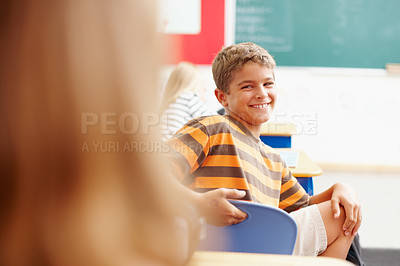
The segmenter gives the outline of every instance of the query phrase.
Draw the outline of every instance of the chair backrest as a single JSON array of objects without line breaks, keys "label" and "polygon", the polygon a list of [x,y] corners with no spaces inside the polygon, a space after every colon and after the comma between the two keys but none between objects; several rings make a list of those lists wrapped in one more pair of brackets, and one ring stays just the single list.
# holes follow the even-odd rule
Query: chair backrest
[{"label": "chair backrest", "polygon": [[206,236],[200,243],[198,250],[209,251],[244,252],[251,253],[292,254],[296,240],[297,232],[297,225],[293,218],[285,212],[275,207],[265,205],[256,203],[241,201],[229,201],[243,211],[247,213],[248,217],[242,222],[238,224],[223,227],[219,227],[207,224],[206,227]]}]

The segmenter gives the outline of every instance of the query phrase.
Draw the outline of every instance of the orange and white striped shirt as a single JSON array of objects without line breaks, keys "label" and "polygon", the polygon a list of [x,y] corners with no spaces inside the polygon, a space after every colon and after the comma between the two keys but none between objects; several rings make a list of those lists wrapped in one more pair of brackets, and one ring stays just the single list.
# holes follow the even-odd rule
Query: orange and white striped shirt
[{"label": "orange and white striped shirt", "polygon": [[204,192],[218,188],[232,188],[246,191],[246,196],[242,199],[279,207],[289,213],[309,204],[309,196],[293,176],[286,164],[275,150],[266,145],[259,139],[255,138],[245,126],[230,116],[204,116],[190,121],[182,128],[168,142],[170,149],[168,156],[172,166],[173,173],[186,185],[198,192]]}]

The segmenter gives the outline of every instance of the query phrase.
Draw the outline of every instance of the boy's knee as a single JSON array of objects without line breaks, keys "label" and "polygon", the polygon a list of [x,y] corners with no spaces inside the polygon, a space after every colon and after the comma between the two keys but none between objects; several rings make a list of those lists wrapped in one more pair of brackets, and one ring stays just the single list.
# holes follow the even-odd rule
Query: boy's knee
[{"label": "boy's knee", "polygon": [[330,201],[327,201],[317,205],[324,223],[327,232],[337,232],[342,231],[342,227],[345,221],[345,212],[343,207],[340,207],[340,213],[339,217],[335,218],[334,216],[334,212],[331,204]]},{"label": "boy's knee", "polygon": [[[341,206],[339,207],[340,209],[339,217],[335,218],[334,219],[340,222],[340,225],[343,225],[344,221],[345,223],[346,215],[344,207]],[[333,209],[331,207],[331,214],[333,218],[334,216]]]},{"label": "boy's knee", "polygon": [[337,239],[342,236],[344,236],[343,225],[345,221],[346,217],[345,211],[343,207],[340,207],[340,213],[339,217],[335,218],[334,216],[334,212],[331,205],[330,201],[328,201],[317,205],[324,223],[325,228],[327,235],[328,241],[328,245]]},{"label": "boy's knee", "polygon": [[317,205],[320,212],[322,218],[323,218],[325,224],[325,221],[331,223],[329,224],[335,223],[339,224],[340,222],[341,226],[344,222],[346,218],[346,216],[344,208],[341,205],[340,208],[340,212],[339,217],[335,218],[334,215],[334,211],[333,209],[330,201],[326,201]]}]

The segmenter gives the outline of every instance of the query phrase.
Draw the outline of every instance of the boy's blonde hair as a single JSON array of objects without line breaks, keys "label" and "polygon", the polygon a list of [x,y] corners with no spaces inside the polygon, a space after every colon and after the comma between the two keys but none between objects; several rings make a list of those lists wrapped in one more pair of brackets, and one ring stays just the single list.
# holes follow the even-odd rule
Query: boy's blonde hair
[{"label": "boy's blonde hair", "polygon": [[218,54],[215,58],[212,65],[213,78],[217,87],[224,92],[229,94],[229,86],[233,78],[234,73],[242,68],[246,63],[251,62],[257,63],[268,68],[272,70],[276,65],[275,61],[269,53],[263,48],[255,44],[250,42],[246,42],[232,45],[224,48]]}]

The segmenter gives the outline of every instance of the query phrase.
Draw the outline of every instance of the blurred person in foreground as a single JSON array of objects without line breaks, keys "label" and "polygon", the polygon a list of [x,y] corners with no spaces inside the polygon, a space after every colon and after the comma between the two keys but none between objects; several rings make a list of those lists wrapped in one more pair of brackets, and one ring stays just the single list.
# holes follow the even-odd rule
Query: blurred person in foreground
[{"label": "blurred person in foreground", "polygon": [[189,206],[182,206],[179,194],[175,192],[169,178],[155,170],[163,167],[149,167],[158,163],[156,152],[139,152],[134,148],[126,150],[123,145],[142,143],[147,147],[155,140],[151,129],[136,126],[146,124],[143,118],[151,111],[151,102],[155,97],[157,63],[157,38],[155,32],[154,1],[38,0],[40,1],[12,0],[3,1],[0,10],[1,52],[0,75],[1,82],[0,109],[1,134],[0,139],[0,231],[0,265],[181,265],[189,258],[196,238],[196,215]]}]

